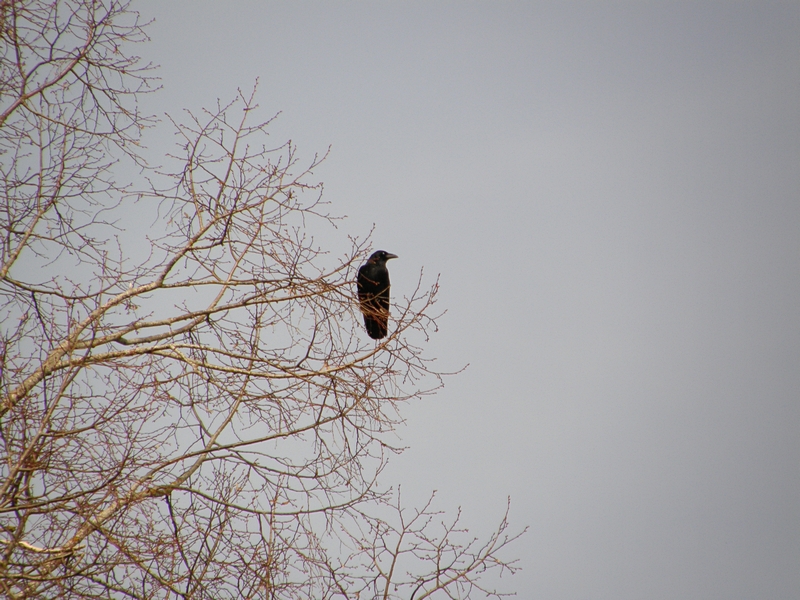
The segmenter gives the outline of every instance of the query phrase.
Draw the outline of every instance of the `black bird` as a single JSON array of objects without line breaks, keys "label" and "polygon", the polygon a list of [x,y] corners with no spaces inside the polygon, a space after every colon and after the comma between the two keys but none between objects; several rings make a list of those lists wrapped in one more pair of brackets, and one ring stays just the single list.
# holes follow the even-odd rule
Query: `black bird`
[{"label": "black bird", "polygon": [[386,262],[397,257],[396,255],[380,250],[373,253],[365,264],[359,268],[357,281],[358,295],[366,329],[370,337],[374,339],[380,339],[386,336],[388,328],[388,322],[390,302],[390,280]]}]

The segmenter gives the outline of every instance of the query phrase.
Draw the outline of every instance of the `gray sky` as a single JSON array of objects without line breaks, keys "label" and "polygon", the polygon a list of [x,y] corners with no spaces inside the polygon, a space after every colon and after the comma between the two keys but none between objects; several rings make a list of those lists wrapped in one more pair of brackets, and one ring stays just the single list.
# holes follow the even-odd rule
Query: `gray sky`
[{"label": "gray sky", "polygon": [[439,489],[441,508],[465,507],[465,523],[481,533],[497,521],[510,494],[513,525],[532,529],[514,548],[525,571],[505,584],[521,597],[573,600],[800,598],[800,3],[756,2],[348,2],[234,2],[138,1],[143,16],[156,18],[144,56],[160,64],[164,90],[146,103],[158,113],[211,105],[260,79],[259,101],[266,115],[282,111],[273,131],[276,142],[291,138],[308,159],[332,145],[331,158],[317,171],[334,212],[349,216],[342,229],[363,237],[375,223],[375,246],[401,255],[391,266],[394,294],[410,291],[422,266],[430,276],[441,273],[441,308],[448,310],[429,351],[445,369],[471,364],[436,396],[408,407],[402,441],[411,447],[390,468],[383,483],[400,483],[410,500]]}]

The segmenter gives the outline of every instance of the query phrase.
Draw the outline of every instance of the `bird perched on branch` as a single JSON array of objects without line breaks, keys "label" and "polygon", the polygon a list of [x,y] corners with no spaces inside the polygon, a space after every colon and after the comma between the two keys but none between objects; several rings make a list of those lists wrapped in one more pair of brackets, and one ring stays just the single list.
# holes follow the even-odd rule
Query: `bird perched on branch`
[{"label": "bird perched on branch", "polygon": [[373,253],[365,264],[359,268],[357,280],[358,295],[366,329],[370,337],[374,339],[380,339],[386,336],[388,329],[388,322],[390,302],[390,281],[386,262],[398,256],[381,250]]}]

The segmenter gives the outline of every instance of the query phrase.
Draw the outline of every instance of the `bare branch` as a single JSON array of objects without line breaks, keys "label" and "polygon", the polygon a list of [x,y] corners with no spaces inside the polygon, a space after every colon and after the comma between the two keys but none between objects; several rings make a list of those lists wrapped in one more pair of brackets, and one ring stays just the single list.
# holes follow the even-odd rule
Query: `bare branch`
[{"label": "bare branch", "polygon": [[[435,392],[444,380],[423,348],[436,327],[438,282],[420,274],[416,287],[394,300],[388,337],[375,344],[362,329],[353,276],[369,252],[369,239],[348,238],[322,248],[312,235],[338,240],[338,218],[330,214],[312,172],[326,156],[301,161],[293,144],[266,145],[271,119],[259,120],[254,90],[207,111],[170,120],[179,143],[162,168],[149,168],[139,147],[141,131],[153,123],[137,110],[136,97],[155,86],[148,67],[124,52],[131,43],[147,39],[136,13],[117,0],[4,1],[0,1],[0,228],[0,497],[0,591],[10,598],[405,598],[502,596],[481,577],[515,572],[516,564],[499,556],[517,536],[508,533],[507,514],[485,542],[470,538],[457,517],[448,520],[431,506],[408,510],[378,482],[387,460],[399,450],[395,433],[404,403]],[[137,240],[127,226],[132,214],[150,214],[153,227]],[[133,160],[143,177],[136,186],[121,183],[119,161]]]}]

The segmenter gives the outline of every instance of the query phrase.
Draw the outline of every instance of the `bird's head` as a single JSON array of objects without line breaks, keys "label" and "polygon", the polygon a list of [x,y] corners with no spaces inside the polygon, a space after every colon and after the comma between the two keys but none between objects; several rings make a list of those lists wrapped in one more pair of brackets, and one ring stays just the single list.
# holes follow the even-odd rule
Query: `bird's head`
[{"label": "bird's head", "polygon": [[378,264],[384,264],[391,259],[398,258],[398,256],[394,254],[382,250],[378,250],[372,254],[368,260],[368,262]]}]

